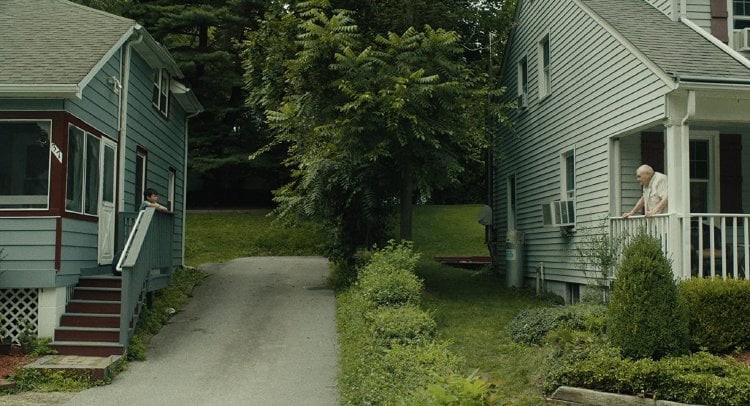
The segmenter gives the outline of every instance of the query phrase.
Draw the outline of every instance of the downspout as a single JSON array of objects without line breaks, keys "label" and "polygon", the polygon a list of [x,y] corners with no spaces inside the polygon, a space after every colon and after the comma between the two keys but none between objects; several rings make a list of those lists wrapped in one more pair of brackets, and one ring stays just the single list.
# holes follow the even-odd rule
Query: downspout
[{"label": "downspout", "polygon": [[118,134],[118,166],[119,170],[118,177],[119,202],[120,212],[124,211],[125,205],[125,167],[126,157],[127,127],[129,84],[132,45],[138,44],[143,41],[143,34],[139,32],[140,26],[136,24],[135,31],[137,34],[137,38],[133,40],[129,40],[125,45],[121,71],[122,75],[121,81],[122,85],[119,116],[118,123],[119,123]]}]

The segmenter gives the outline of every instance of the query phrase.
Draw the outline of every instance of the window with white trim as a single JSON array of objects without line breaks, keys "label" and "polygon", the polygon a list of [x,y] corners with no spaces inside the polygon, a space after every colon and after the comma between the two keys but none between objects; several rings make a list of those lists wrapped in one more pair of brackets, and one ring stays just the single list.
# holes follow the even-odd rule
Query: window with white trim
[{"label": "window with white trim", "polygon": [[98,215],[98,209],[100,182],[100,144],[101,140],[97,137],[72,124],[69,124],[68,131],[67,167],[66,184],[66,211],[91,215]]},{"label": "window with white trim", "polygon": [[690,185],[690,211],[694,213],[707,213],[709,210],[709,201],[710,157],[709,139],[701,140],[689,140],[689,163]]},{"label": "window with white trim", "polygon": [[750,28],[750,0],[732,0],[733,22],[733,30],[739,30],[745,28]]},{"label": "window with white trim", "polygon": [[154,71],[152,102],[152,103],[157,110],[159,110],[166,118],[168,115],[169,94],[170,82],[170,77],[168,71],[165,69],[158,69]]},{"label": "window with white trim", "polygon": [[47,209],[49,197],[51,127],[51,120],[10,120],[0,122],[0,179],[0,209],[16,210],[21,209]]},{"label": "window with white trim", "polygon": [[175,208],[174,206],[175,198],[176,173],[176,169],[171,167],[170,166],[168,176],[168,192],[167,196],[168,200],[167,202],[167,206],[170,212],[174,212]]},{"label": "window with white trim", "polygon": [[518,62],[517,69],[517,104],[519,108],[524,108],[528,106],[528,61],[525,56]]},{"label": "window with white trim", "polygon": [[550,45],[549,34],[546,34],[538,44],[538,65],[539,99],[543,98],[551,93],[550,59]]},{"label": "window with white trim", "polygon": [[575,160],[574,150],[569,150],[561,154],[560,162],[561,168],[561,200],[574,200],[576,193]]}]

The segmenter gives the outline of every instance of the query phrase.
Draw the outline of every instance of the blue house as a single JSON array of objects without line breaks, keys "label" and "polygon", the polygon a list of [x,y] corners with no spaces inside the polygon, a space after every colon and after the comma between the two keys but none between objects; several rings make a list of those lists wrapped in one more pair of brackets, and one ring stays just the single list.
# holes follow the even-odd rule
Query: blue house
[{"label": "blue house", "polygon": [[[0,213],[0,311],[4,334],[17,340],[24,328],[34,331],[41,337],[52,337],[60,354],[102,355],[121,354],[128,341],[140,307],[147,294],[168,284],[172,267],[184,264],[184,221],[188,120],[203,109],[193,93],[179,81],[183,76],[172,57],[141,25],[131,20],[62,0],[5,0],[0,3]],[[151,187],[160,192],[160,203],[169,207],[172,213],[155,213],[152,208],[138,213],[144,188]],[[120,270],[122,276],[113,275],[113,268]]]}]

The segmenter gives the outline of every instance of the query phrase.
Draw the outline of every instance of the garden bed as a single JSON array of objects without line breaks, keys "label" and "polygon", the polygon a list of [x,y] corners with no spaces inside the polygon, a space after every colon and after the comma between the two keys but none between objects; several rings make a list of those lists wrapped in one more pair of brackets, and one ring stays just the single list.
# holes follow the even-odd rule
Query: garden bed
[{"label": "garden bed", "polygon": [[0,355],[0,379],[5,379],[18,368],[35,360],[37,357],[28,356],[23,353],[20,347],[16,346],[13,346],[9,355]]}]

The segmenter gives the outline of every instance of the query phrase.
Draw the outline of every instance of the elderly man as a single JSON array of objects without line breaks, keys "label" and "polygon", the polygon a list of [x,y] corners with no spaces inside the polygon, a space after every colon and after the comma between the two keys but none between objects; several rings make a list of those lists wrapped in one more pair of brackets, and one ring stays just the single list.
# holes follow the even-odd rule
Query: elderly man
[{"label": "elderly man", "polygon": [[636,171],[636,177],[642,187],[642,196],[631,211],[623,214],[623,218],[628,218],[638,212],[640,209],[645,207],[645,216],[648,217],[661,213],[667,209],[667,178],[664,174],[654,171],[652,167],[648,165],[641,165]]}]

